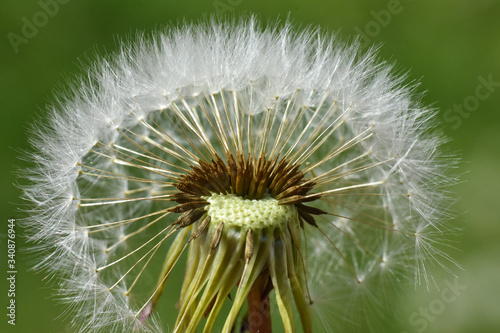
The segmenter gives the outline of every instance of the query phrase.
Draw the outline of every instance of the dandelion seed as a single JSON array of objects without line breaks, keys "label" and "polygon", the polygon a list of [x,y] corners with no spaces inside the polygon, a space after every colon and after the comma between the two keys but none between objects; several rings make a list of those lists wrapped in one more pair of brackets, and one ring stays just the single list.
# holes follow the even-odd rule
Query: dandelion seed
[{"label": "dandelion seed", "polygon": [[[387,64],[375,64],[373,52],[361,53],[357,45],[348,45],[314,30],[295,35],[290,27],[261,29],[253,18],[240,23],[218,22],[183,27],[124,48],[120,53],[96,66],[86,81],[80,83],[72,98],[61,100],[48,125],[41,125],[32,142],[38,153],[33,155],[36,165],[27,176],[34,184],[25,188],[25,198],[34,204],[27,227],[45,254],[37,268],[51,270],[61,278],[60,293],[73,307],[73,322],[81,331],[162,332],[157,305],[162,297],[178,304],[177,320],[168,326],[172,332],[223,331],[271,332],[271,308],[277,311],[285,332],[312,332],[317,320],[329,331],[326,315],[330,302],[343,307],[341,296],[331,294],[342,284],[353,290],[384,274],[390,283],[415,272],[416,281],[430,282],[425,266],[425,258],[448,257],[434,248],[442,228],[441,222],[450,216],[443,203],[446,198],[443,188],[453,181],[443,174],[454,162],[437,154],[442,139],[430,135],[432,111],[419,105]],[[185,271],[179,294],[161,295],[177,271]]]}]

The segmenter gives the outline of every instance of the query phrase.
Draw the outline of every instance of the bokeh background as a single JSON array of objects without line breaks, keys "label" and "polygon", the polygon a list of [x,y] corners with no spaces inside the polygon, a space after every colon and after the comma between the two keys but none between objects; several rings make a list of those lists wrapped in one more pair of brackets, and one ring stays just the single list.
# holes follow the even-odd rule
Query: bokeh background
[{"label": "bokeh background", "polygon": [[[439,109],[443,132],[453,139],[447,148],[461,153],[463,161],[458,172],[463,173],[462,182],[456,187],[458,216],[452,224],[462,229],[454,244],[457,250],[451,253],[464,269],[455,271],[458,277],[436,272],[438,285],[443,291],[450,283],[458,286],[453,300],[436,290],[413,292],[393,322],[376,330],[382,332],[432,333],[500,332],[500,46],[500,0],[379,0],[375,1],[305,0],[275,1],[269,0],[143,1],[117,0],[110,1],[90,0],[2,0],[0,6],[0,232],[0,332],[71,332],[68,319],[59,317],[65,309],[51,297],[50,284],[43,282],[44,276],[28,270],[34,260],[24,251],[23,231],[17,227],[17,318],[15,327],[7,325],[7,256],[6,235],[8,218],[22,218],[13,170],[28,165],[18,158],[21,151],[27,149],[27,124],[44,114],[44,105],[50,102],[54,91],[60,90],[68,79],[84,72],[80,64],[96,55],[116,51],[119,38],[129,37],[139,30],[149,32],[183,20],[197,20],[213,13],[235,15],[257,13],[264,21],[290,17],[294,23],[322,27],[330,31],[338,31],[344,39],[360,34],[366,43],[379,45],[381,58],[396,61],[400,69],[409,70],[409,81],[420,80],[420,91],[426,91],[424,102]],[[37,23],[39,27],[22,32],[26,22]],[[43,5],[57,3],[58,7]]]}]

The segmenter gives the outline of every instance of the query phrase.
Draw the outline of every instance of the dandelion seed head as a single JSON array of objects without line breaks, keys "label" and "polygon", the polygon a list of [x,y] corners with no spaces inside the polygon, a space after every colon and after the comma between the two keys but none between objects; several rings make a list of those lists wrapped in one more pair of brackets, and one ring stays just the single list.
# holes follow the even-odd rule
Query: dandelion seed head
[{"label": "dandelion seed head", "polygon": [[258,228],[261,223],[263,228],[268,225],[278,225],[285,224],[287,221],[297,219],[296,215],[297,213],[291,206],[279,205],[278,200],[270,197],[258,200],[254,200],[244,199],[233,194],[225,195],[215,194],[206,199],[210,205],[207,205],[207,214],[211,219],[211,223],[217,224],[221,222],[241,227],[249,226],[253,229]]},{"label": "dandelion seed head", "polygon": [[[435,111],[422,106],[404,77],[394,75],[391,64],[377,62],[373,49],[363,53],[357,43],[347,44],[318,30],[293,31],[292,26],[262,28],[254,17],[238,23],[212,21],[196,25],[184,24],[148,39],[140,35],[135,42],[122,46],[120,51],[94,65],[86,78],[77,83],[72,93],[55,103],[48,124],[39,124],[33,136],[33,168],[24,172],[32,184],[24,188],[24,198],[32,204],[26,226],[42,255],[37,268],[51,271],[60,281],[59,295],[68,302],[75,327],[81,331],[138,332],[160,332],[165,326],[156,307],[163,297],[178,305],[177,321],[168,325],[173,331],[194,332],[200,328],[225,332],[247,325],[243,311],[253,311],[251,301],[255,291],[262,300],[274,298],[284,331],[323,329],[330,332],[340,322],[355,322],[369,311],[382,312],[385,289],[410,278],[425,285],[431,281],[426,262],[453,261],[439,249],[446,221],[452,216],[447,203],[448,193],[442,189],[454,182],[447,174],[455,160],[439,153],[444,140],[432,134]],[[174,283],[172,274],[185,272],[179,294],[162,295],[166,284]],[[224,318],[222,326],[215,328],[219,316]],[[224,306],[231,296],[229,311]],[[179,264],[187,256],[186,267]]]}]

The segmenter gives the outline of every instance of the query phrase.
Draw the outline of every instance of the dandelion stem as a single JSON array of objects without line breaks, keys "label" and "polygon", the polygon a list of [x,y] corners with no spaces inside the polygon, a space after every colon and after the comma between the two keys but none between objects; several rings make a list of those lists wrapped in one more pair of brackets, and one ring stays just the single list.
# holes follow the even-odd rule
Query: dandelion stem
[{"label": "dandelion stem", "polygon": [[251,288],[247,297],[248,305],[248,315],[249,333],[271,333],[272,331],[270,307],[269,294],[267,287],[268,282],[265,274],[261,274],[256,280]]}]

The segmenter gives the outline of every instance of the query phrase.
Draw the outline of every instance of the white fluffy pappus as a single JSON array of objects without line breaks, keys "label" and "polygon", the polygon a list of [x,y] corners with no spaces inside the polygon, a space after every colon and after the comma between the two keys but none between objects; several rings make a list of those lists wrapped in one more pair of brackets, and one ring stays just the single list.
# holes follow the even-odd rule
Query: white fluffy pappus
[{"label": "white fluffy pappus", "polygon": [[[457,160],[440,152],[443,139],[433,133],[435,111],[421,105],[412,88],[404,85],[402,77],[392,74],[393,66],[377,62],[373,51],[361,52],[358,43],[347,44],[314,29],[296,33],[290,25],[262,28],[253,17],[239,22],[212,22],[195,25],[185,24],[147,39],[140,37],[113,56],[94,65],[86,78],[77,83],[70,97],[63,97],[54,105],[49,121],[38,124],[32,138],[34,167],[24,173],[32,184],[24,187],[24,198],[32,205],[25,226],[41,255],[37,268],[48,270],[60,279],[59,295],[70,304],[74,324],[81,332],[161,332],[167,325],[159,320],[164,314],[152,310],[165,272],[160,271],[165,257],[173,256],[175,263],[191,240],[187,233],[208,232],[204,229],[177,228],[178,213],[172,210],[180,182],[193,170],[220,157],[229,165],[228,156],[285,160],[297,167],[304,183],[312,185],[303,196],[316,210],[306,209],[308,216],[301,216],[302,249],[295,254],[301,257],[308,287],[303,291],[314,320],[313,328],[332,333],[344,316],[367,317],[357,302],[374,301],[366,308],[382,312],[383,292],[407,280],[425,284],[432,282],[425,263],[453,262],[441,248],[445,222],[451,218],[447,188],[456,181],[447,175]],[[183,317],[168,325],[170,330],[182,332]],[[162,296],[174,304],[180,296],[168,294]],[[189,263],[196,251],[190,248],[186,256]],[[304,205],[289,199],[279,204]],[[174,264],[172,269],[182,272],[182,265]],[[202,224],[201,218],[191,223]]]}]

